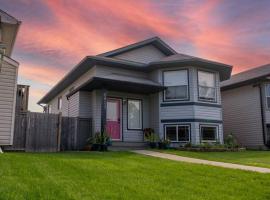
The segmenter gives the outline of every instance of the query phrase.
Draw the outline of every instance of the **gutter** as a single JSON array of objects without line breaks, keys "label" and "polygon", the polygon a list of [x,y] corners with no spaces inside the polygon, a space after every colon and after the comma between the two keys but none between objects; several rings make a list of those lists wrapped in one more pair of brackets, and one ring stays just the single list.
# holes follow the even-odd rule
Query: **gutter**
[{"label": "gutter", "polygon": [[261,83],[257,86],[259,87],[260,99],[260,104],[261,114],[262,128],[263,134],[262,132],[263,137],[263,141],[264,145],[270,148],[270,143],[267,143],[266,138],[266,134],[267,136],[265,125],[266,125],[265,120],[264,113],[263,98],[262,91],[262,87]]}]

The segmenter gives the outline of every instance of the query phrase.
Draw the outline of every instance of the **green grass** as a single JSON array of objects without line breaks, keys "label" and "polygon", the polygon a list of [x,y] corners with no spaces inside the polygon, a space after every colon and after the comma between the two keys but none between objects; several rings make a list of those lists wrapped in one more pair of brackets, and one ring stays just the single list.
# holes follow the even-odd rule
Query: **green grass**
[{"label": "green grass", "polygon": [[171,150],[162,150],[164,151],[159,151],[161,152],[179,155],[182,156],[197,158],[215,161],[219,161],[226,162],[248,165],[262,167],[270,168],[270,151],[253,151],[231,152],[193,152],[189,151]]},{"label": "green grass", "polygon": [[190,164],[143,156],[126,152],[86,153],[53,153],[49,154],[43,153],[38,154],[24,153],[7,153],[0,155],[0,200],[35,199],[62,199],[66,200],[73,199],[77,199],[81,200],[88,199],[106,200],[113,199],[140,199],[151,200],[176,199],[193,200],[210,199],[214,200],[223,199],[229,200],[233,199],[242,200],[270,199],[270,174],[262,174],[251,172],[221,168],[210,166]]}]

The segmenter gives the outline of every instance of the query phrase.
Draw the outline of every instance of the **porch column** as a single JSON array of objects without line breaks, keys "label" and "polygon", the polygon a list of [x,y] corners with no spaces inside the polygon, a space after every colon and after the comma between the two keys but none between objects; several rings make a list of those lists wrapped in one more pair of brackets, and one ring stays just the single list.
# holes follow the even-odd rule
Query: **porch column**
[{"label": "porch column", "polygon": [[101,94],[102,99],[101,106],[101,135],[103,135],[103,133],[104,133],[106,129],[107,113],[107,90],[103,88],[101,91],[102,91]]}]

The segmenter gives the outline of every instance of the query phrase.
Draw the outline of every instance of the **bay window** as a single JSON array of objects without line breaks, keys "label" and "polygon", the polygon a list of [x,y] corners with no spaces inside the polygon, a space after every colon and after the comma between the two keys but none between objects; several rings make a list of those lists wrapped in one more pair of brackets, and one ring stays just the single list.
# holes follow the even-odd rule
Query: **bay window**
[{"label": "bay window", "polygon": [[141,130],[142,128],[142,101],[140,100],[128,99],[128,129],[137,130]]},{"label": "bay window", "polygon": [[198,71],[198,84],[199,96],[199,100],[208,101],[216,101],[216,86],[215,73],[208,72],[202,71]]},{"label": "bay window", "polygon": [[163,79],[164,84],[167,88],[164,92],[164,99],[165,101],[174,100],[184,100],[188,99],[188,70],[176,70],[174,71],[164,71],[163,74],[164,81]]},{"label": "bay window", "polygon": [[203,142],[216,142],[217,140],[217,128],[218,128],[217,126],[207,125],[202,125],[200,126],[201,140]]},{"label": "bay window", "polygon": [[181,124],[182,125],[165,125],[165,139],[167,139],[171,141],[172,142],[189,142],[190,140],[190,127],[189,125],[185,125]]}]

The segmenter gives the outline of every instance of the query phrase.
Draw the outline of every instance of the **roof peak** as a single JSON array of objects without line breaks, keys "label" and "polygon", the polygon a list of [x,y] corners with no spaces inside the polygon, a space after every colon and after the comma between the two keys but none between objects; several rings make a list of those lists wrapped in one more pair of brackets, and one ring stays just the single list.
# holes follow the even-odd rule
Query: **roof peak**
[{"label": "roof peak", "polygon": [[162,40],[160,37],[156,36],[137,42],[121,47],[114,50],[110,51],[100,54],[96,55],[99,56],[110,57],[118,55],[129,51],[133,50],[149,45],[153,45],[166,55],[168,56],[176,54],[177,52]]}]

